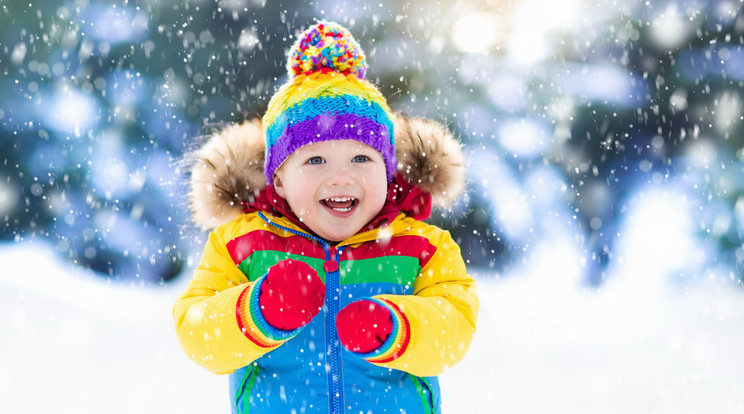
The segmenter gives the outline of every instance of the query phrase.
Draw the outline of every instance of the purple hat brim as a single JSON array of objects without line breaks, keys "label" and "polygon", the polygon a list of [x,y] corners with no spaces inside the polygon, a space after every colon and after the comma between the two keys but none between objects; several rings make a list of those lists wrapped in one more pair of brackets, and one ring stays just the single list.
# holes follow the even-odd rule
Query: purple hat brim
[{"label": "purple hat brim", "polygon": [[387,180],[391,180],[397,166],[393,141],[393,131],[389,131],[387,127],[373,120],[349,113],[338,115],[323,115],[297,123],[287,125],[276,143],[267,149],[265,168],[265,173],[269,183],[273,184],[273,174],[291,154],[301,147],[309,144],[334,140],[349,139],[358,141],[370,146],[381,154],[386,166]]}]

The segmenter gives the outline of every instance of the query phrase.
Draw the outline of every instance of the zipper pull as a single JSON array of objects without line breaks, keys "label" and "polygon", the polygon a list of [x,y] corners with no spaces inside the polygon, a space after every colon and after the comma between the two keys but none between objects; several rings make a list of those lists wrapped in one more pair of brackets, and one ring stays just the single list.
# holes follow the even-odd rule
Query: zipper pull
[{"label": "zipper pull", "polygon": [[334,260],[335,254],[335,249],[332,245],[330,246],[329,247],[329,255],[328,259],[324,263],[323,267],[326,272],[327,273],[331,273],[336,272],[339,268],[339,263]]}]

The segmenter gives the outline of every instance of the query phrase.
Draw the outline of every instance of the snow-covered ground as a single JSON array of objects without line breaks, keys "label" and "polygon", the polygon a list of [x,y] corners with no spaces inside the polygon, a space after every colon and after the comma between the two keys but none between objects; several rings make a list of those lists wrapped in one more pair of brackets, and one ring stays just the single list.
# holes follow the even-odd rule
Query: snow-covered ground
[{"label": "snow-covered ground", "polygon": [[[514,270],[522,273],[503,277],[479,276],[481,307],[477,336],[465,360],[442,375],[444,413],[744,413],[744,291],[716,282],[703,282],[690,289],[665,287],[665,283],[641,284],[638,278],[621,279],[600,291],[582,292],[570,278],[559,278],[549,260],[540,265]],[[115,286],[55,258],[53,250],[39,243],[32,245],[0,245],[0,354],[3,362],[0,371],[0,411],[4,413],[133,413],[137,412],[180,413],[229,412],[226,377],[216,376],[188,361],[175,340],[170,314],[172,305],[188,277],[166,287]]]}]

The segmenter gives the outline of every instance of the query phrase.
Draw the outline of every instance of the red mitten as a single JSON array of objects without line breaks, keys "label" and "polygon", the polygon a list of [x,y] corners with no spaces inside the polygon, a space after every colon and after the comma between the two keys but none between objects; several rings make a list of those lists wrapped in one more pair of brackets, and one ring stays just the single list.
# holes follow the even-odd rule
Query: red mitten
[{"label": "red mitten", "polygon": [[336,317],[336,325],[339,338],[343,346],[352,352],[361,353],[369,353],[379,348],[385,341],[393,330],[393,321],[391,313],[387,308],[376,302],[362,299],[351,303],[339,311]]},{"label": "red mitten", "polygon": [[270,268],[261,286],[258,302],[265,320],[273,327],[282,330],[293,330],[305,325],[316,316],[323,305],[325,297],[325,286],[315,271],[307,264],[301,261],[288,259],[280,262]]}]

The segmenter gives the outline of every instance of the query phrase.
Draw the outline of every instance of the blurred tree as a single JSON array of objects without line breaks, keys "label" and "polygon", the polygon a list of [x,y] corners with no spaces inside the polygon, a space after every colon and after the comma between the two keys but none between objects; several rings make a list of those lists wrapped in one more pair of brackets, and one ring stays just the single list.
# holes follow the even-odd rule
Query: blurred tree
[{"label": "blurred tree", "polygon": [[[587,274],[589,283],[601,284],[604,274],[601,270],[611,258],[619,222],[631,188],[641,185],[678,182],[685,188],[697,213],[699,243],[715,245],[705,256],[699,267],[684,271],[688,277],[709,276],[713,268],[724,271],[726,277],[734,276],[725,267],[732,267],[740,281],[742,277],[743,216],[734,214],[736,203],[743,204],[742,155],[742,89],[744,78],[741,71],[733,68],[744,58],[741,48],[744,31],[744,17],[740,12],[741,6],[719,1],[704,2],[696,6],[680,1],[654,5],[639,6],[606,27],[592,44],[592,54],[564,52],[564,59],[589,65],[607,62],[625,72],[635,88],[632,96],[621,104],[597,100],[588,101],[584,109],[576,112],[567,144],[571,153],[580,154],[577,159],[555,158],[565,169],[577,194],[572,204],[588,234],[587,247],[599,269]],[[701,165],[698,157],[708,158]]]}]

